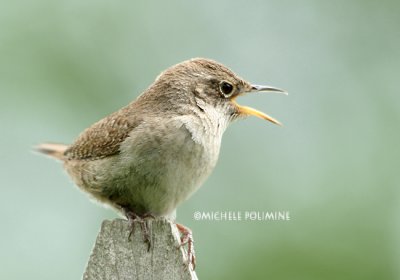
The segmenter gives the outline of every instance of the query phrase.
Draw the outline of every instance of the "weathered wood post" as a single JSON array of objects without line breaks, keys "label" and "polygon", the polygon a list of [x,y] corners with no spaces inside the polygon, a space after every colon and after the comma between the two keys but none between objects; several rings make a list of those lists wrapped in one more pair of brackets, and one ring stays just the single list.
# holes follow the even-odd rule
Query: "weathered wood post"
[{"label": "weathered wood post", "polygon": [[195,272],[188,268],[185,264],[187,260],[185,249],[179,248],[180,240],[179,233],[175,225],[164,219],[147,220],[152,246],[148,252],[148,246],[143,240],[143,236],[139,222],[135,222],[134,228],[134,232],[129,239],[130,226],[126,220],[117,219],[112,221],[106,220],[103,222],[85,272],[83,276],[83,280],[107,280],[144,279],[190,280],[197,279]]}]

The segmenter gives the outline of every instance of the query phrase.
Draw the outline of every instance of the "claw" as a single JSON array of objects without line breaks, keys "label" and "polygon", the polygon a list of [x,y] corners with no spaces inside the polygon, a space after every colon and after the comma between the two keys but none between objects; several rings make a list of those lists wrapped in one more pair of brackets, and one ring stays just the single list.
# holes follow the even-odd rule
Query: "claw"
[{"label": "claw", "polygon": [[176,223],[176,225],[178,229],[181,234],[181,243],[179,247],[181,248],[183,246],[187,245],[187,254],[188,266],[192,265],[192,269],[195,270],[196,262],[195,252],[194,247],[194,243],[192,231],[188,228],[180,224]]},{"label": "claw", "polygon": [[125,216],[127,217],[129,225],[130,225],[130,230],[128,238],[129,241],[131,241],[131,237],[133,236],[135,228],[135,226],[134,222],[139,219],[139,216],[135,214],[135,213],[131,211],[125,210]]},{"label": "claw", "polygon": [[150,238],[151,236],[149,232],[149,228],[146,220],[142,219],[138,222],[140,222],[141,229],[143,234],[143,240],[146,244],[147,242],[147,251],[149,252],[152,245],[151,238]]},{"label": "claw", "polygon": [[147,218],[151,218],[154,219],[155,217],[151,213],[147,213],[141,216],[138,215],[129,209],[123,208],[125,215],[127,218],[130,225],[131,229],[129,233],[128,240],[131,241],[131,238],[134,233],[135,227],[135,223],[136,221],[140,223],[141,230],[143,235],[143,241],[148,245],[147,250],[150,251],[152,244],[151,239],[151,235],[149,229],[149,227],[146,220]]}]

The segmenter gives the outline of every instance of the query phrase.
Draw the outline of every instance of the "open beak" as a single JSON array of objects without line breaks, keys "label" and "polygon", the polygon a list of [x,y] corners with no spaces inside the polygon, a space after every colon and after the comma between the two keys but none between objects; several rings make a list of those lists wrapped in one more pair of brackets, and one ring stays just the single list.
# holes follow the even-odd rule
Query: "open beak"
[{"label": "open beak", "polygon": [[[240,114],[245,115],[252,115],[271,122],[278,125],[282,125],[279,121],[268,115],[262,112],[250,107],[238,105],[234,99],[233,101],[236,105],[238,109]],[[281,93],[286,95],[289,94],[285,91],[281,89],[269,86],[257,85],[252,85],[250,92],[274,92]]]}]

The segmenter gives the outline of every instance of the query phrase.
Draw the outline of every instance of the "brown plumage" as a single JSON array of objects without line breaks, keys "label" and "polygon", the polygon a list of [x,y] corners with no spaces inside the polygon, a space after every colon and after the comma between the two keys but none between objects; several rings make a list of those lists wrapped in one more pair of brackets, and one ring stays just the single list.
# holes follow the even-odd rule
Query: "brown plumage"
[{"label": "brown plumage", "polygon": [[130,110],[134,110],[135,105],[130,103],[129,107],[124,108],[119,111],[115,112],[94,124],[90,127],[82,132],[80,136],[76,140],[65,152],[64,155],[66,160],[92,160],[104,158],[119,153],[120,144],[126,139],[131,131],[140,123],[141,119],[139,116],[135,116],[129,117]]},{"label": "brown plumage", "polygon": [[263,113],[251,108],[238,105],[235,100],[239,96],[252,91],[283,91],[276,88],[252,85],[235,74],[230,69],[212,60],[199,58],[186,61],[171,67],[159,75],[152,85],[134,101],[84,130],[72,145],[68,146],[61,144],[42,144],[37,147],[38,151],[63,161],[66,170],[79,187],[100,201],[107,204],[124,213],[130,218],[140,216],[165,216],[174,219],[176,207],[193,193],[204,181],[212,171],[217,161],[223,133],[229,124],[239,118],[254,115],[278,124],[277,121]]}]

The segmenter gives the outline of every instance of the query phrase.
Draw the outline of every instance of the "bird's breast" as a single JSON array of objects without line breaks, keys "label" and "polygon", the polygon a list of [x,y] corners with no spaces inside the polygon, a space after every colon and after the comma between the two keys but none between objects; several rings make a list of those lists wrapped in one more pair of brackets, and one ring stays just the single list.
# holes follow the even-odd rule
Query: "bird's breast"
[{"label": "bird's breast", "polygon": [[198,189],[214,168],[218,158],[222,133],[209,133],[207,125],[197,118],[192,120],[182,117],[178,117],[168,121],[152,122],[145,123],[136,129],[121,146],[121,165],[120,170],[129,170],[126,180],[125,188],[129,189],[130,202],[132,205],[139,204],[147,211],[157,215],[167,215],[175,210],[176,206],[189,197],[192,193]]}]

